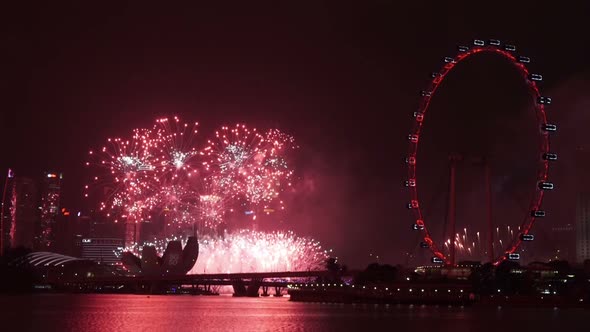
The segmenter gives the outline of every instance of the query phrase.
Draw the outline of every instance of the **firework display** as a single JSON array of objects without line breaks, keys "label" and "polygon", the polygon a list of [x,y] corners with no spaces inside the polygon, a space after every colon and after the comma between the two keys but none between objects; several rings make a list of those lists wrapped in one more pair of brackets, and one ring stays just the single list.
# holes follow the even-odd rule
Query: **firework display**
[{"label": "firework display", "polygon": [[[468,228],[463,228],[463,231],[455,234],[454,243],[457,253],[464,257],[469,259],[480,260],[488,255],[488,244],[485,235],[480,235],[480,232],[470,233]],[[520,225],[515,228],[505,224],[504,226],[495,228],[494,237],[494,241],[492,245],[495,250],[501,250],[505,245],[505,244],[515,240],[520,231]],[[452,242],[452,238],[447,238],[444,242],[444,249],[449,250]]]},{"label": "firework display", "polygon": [[208,159],[204,162],[205,169],[211,173],[211,180],[213,185],[222,195],[245,200],[254,205],[268,204],[278,197],[284,186],[291,186],[290,179],[293,173],[289,168],[285,158],[285,152],[296,147],[293,138],[275,129],[271,129],[265,134],[261,134],[254,129],[250,130],[244,125],[237,125],[233,128],[223,127],[215,133],[215,140],[208,140],[208,145],[201,154]]},{"label": "firework display", "polygon": [[261,163],[265,153],[262,146],[264,139],[255,129],[251,130],[244,125],[237,124],[235,128],[223,127],[218,131],[215,131],[215,140],[208,140],[208,146],[204,149],[202,153],[208,160],[204,162],[205,170],[212,172],[212,181],[215,187],[219,188],[224,195],[234,197],[246,194],[245,187],[245,183],[249,177],[253,176],[256,166]]},{"label": "firework display", "polygon": [[230,273],[278,271],[297,271],[322,269],[329,255],[329,251],[323,250],[319,242],[309,238],[298,237],[292,232],[274,232],[270,233],[242,230],[238,232],[227,234],[223,237],[213,238],[205,238],[201,243],[200,259],[190,273]]},{"label": "firework display", "polygon": [[241,124],[230,127],[224,126],[215,132],[214,138],[200,141],[198,137],[198,123],[188,124],[175,117],[158,119],[152,129],[135,129],[129,139],[118,138],[106,140],[108,144],[98,151],[90,151],[87,166],[94,170],[92,183],[85,186],[87,198],[90,192],[98,192],[100,197],[100,210],[116,222],[123,221],[128,225],[143,222],[163,222],[164,227],[152,241],[141,241],[137,231],[131,240],[126,239],[126,251],[138,254],[143,245],[153,245],[160,253],[170,240],[183,240],[196,232],[200,233],[201,257],[192,272],[243,272],[289,270],[305,270],[319,268],[327,257],[318,242],[286,232],[263,233],[247,229],[228,229],[226,221],[228,212],[237,212],[255,221],[258,213],[270,214],[286,208],[280,197],[282,192],[291,185],[293,174],[288,158],[292,150],[298,148],[293,137],[276,129],[261,132]]},{"label": "firework display", "polygon": [[179,117],[175,117],[171,120],[164,118],[156,120],[156,124],[152,130],[152,136],[153,146],[156,150],[155,167],[158,168],[160,178],[169,182],[181,181],[190,176],[198,174],[197,156],[198,152],[196,145],[197,143],[198,123],[194,123],[192,126],[187,123],[181,123]]},{"label": "firework display", "polygon": [[[237,273],[260,272],[292,271],[315,270],[322,269],[331,251],[322,249],[320,243],[310,238],[296,236],[293,232],[260,232],[245,230],[235,232],[214,236],[204,235],[199,240],[199,258],[189,274],[206,273]],[[162,255],[169,241],[181,241],[184,248],[186,244],[186,237],[175,237],[173,238],[155,238],[150,241],[146,241],[143,245],[155,247],[158,254]],[[134,245],[117,252],[118,256],[125,252],[140,253],[141,246]]]},{"label": "firework display", "polygon": [[209,140],[204,148],[199,149],[197,137],[198,122],[192,125],[181,123],[178,117],[171,119],[158,119],[153,129],[134,129],[131,139],[108,139],[108,145],[97,152],[90,151],[91,160],[86,163],[90,167],[96,166],[97,172],[92,185],[85,186],[87,191],[101,187],[105,194],[100,204],[101,210],[129,221],[137,222],[152,218],[154,213],[164,214],[171,224],[197,224],[199,231],[212,230],[221,223],[225,212],[233,207],[245,207],[255,220],[257,211],[267,212],[272,211],[271,204],[276,203],[279,209],[285,209],[279,197],[280,192],[290,185],[293,172],[289,167],[286,154],[296,147],[294,138],[274,128],[263,134],[239,124],[234,127],[223,127],[215,133],[215,139]]},{"label": "firework display", "polygon": [[[100,202],[100,210],[136,222],[141,221],[154,206],[154,194],[158,187],[159,180],[154,163],[155,159],[152,153],[154,143],[151,138],[151,131],[143,129],[135,129],[130,139],[115,138],[107,140],[107,144],[97,151],[89,151],[90,161],[86,162],[86,166],[97,165],[97,172],[93,179],[93,187],[100,187],[103,191],[103,198]],[[88,197],[88,191],[92,188],[87,184],[85,196]]]},{"label": "firework display", "polygon": [[278,194],[290,185],[293,172],[289,167],[286,156],[290,150],[296,148],[294,138],[273,128],[263,134],[239,124],[234,127],[223,127],[215,133],[215,139],[209,140],[204,148],[200,149],[196,138],[198,123],[190,125],[175,117],[171,119],[158,119],[153,129],[135,129],[131,139],[109,139],[108,144],[98,152],[90,151],[91,161],[86,162],[87,166],[98,166],[98,174],[94,177],[92,186],[86,185],[87,190],[102,186],[105,194],[100,204],[102,210],[123,216],[136,222],[150,218],[149,212],[165,212],[171,223],[198,223],[200,230],[215,228],[221,221],[226,208],[231,208],[231,200],[238,206],[246,206],[252,210],[271,211],[270,204],[275,202],[284,208]]},{"label": "firework display", "polygon": [[191,124],[182,123],[177,116],[172,119],[165,118],[157,119],[151,133],[151,137],[154,159],[154,166],[157,175],[158,189],[154,195],[156,203],[154,206],[155,210],[165,217],[167,235],[180,234],[185,226],[194,224],[197,220],[199,197],[198,187],[202,179],[200,178],[198,152],[196,145],[197,141],[198,123]]}]

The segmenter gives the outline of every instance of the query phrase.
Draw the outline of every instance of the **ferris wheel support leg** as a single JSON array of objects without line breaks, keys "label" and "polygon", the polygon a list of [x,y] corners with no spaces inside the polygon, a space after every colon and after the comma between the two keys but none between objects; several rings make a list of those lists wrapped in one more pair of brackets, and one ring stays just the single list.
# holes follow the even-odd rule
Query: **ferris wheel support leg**
[{"label": "ferris wheel support leg", "polygon": [[493,234],[493,228],[492,205],[492,199],[491,176],[491,172],[489,162],[488,160],[485,160],[485,177],[486,187],[487,209],[488,236],[488,258],[490,262],[494,262],[493,241],[494,241]]},{"label": "ferris wheel support leg", "polygon": [[448,217],[450,225],[451,230],[450,257],[450,262],[451,266],[455,266],[455,260],[456,238],[455,240],[456,232],[456,181],[455,179],[456,175],[456,164],[459,158],[458,156],[450,156],[450,170],[449,193],[449,215]]}]

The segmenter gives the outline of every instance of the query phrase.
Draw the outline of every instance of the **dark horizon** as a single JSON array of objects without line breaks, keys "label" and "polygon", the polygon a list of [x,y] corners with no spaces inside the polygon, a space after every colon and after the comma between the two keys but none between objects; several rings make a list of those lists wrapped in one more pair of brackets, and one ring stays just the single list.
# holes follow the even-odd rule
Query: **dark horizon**
[{"label": "dark horizon", "polygon": [[[0,133],[3,149],[0,165],[1,180],[10,166],[17,175],[38,176],[50,169],[64,173],[63,206],[73,210],[81,207],[86,151],[101,146],[107,137],[125,136],[136,127],[151,127],[157,117],[177,115],[187,122],[199,121],[204,137],[220,125],[242,123],[261,128],[277,127],[295,137],[300,147],[296,175],[310,181],[313,190],[298,200],[289,222],[296,233],[314,237],[353,267],[366,266],[378,254],[385,263],[405,263],[404,252],[415,251],[416,241],[410,230],[412,218],[405,208],[405,157],[412,113],[418,108],[419,91],[426,86],[431,72],[439,68],[444,56],[454,56],[457,45],[470,43],[475,39],[496,38],[516,45],[520,54],[532,57],[531,69],[543,74],[542,91],[554,99],[547,116],[560,127],[552,143],[561,158],[550,175],[558,188],[547,195],[544,206],[550,215],[538,230],[549,233],[552,227],[573,223],[578,172],[574,160],[575,148],[590,144],[585,128],[588,120],[589,42],[585,25],[588,6],[557,8],[523,4],[489,8],[418,4],[397,5],[394,1],[374,1],[353,6],[323,3],[266,6],[256,5],[181,8],[137,7],[97,8],[87,4],[39,5],[31,9],[14,3],[4,11],[2,35],[5,43],[2,87],[4,104]],[[444,163],[435,158],[440,147],[471,139],[464,151],[505,151],[511,166],[498,171],[497,186],[521,196],[519,180],[530,174],[527,164],[517,165],[519,157],[536,138],[523,128],[530,128],[527,95],[511,68],[500,60],[485,57],[464,63],[441,89],[425,129],[427,143],[420,148],[434,161],[423,169],[428,196],[438,194],[437,182],[445,173]],[[511,136],[488,136],[501,130]],[[508,201],[505,210],[515,209]],[[465,220],[475,212],[467,210]]]}]

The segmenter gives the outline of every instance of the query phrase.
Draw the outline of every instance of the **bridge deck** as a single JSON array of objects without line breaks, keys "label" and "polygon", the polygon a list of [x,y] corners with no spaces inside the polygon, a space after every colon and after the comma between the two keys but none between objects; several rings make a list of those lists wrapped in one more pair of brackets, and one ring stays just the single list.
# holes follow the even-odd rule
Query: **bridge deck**
[{"label": "bridge deck", "polygon": [[84,282],[107,284],[126,283],[130,282],[137,283],[159,282],[175,284],[202,284],[231,285],[238,281],[246,282],[255,280],[258,283],[263,283],[269,286],[283,286],[290,283],[297,282],[289,279],[323,277],[330,275],[328,271],[286,271],[284,272],[270,272],[248,273],[229,273],[207,274],[196,274],[179,276],[175,275],[143,276],[123,277],[120,276],[116,277],[96,278],[84,280]]}]

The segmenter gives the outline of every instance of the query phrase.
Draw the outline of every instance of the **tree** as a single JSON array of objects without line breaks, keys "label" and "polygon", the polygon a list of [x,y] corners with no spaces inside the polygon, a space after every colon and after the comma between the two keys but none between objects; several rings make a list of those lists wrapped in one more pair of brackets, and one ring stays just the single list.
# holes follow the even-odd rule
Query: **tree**
[{"label": "tree", "polygon": [[480,266],[472,272],[469,278],[475,292],[481,294],[489,294],[493,292],[494,286],[494,267],[492,263],[487,263]]},{"label": "tree", "polygon": [[516,262],[505,260],[498,265],[495,272],[495,283],[497,288],[502,290],[503,293],[508,294],[513,294],[519,292],[523,282],[524,278],[523,274],[516,274],[512,272],[520,269],[520,265]]},{"label": "tree", "polygon": [[18,247],[7,251],[6,251],[0,263],[0,274],[2,277],[2,281],[0,284],[0,293],[13,293],[30,292],[34,283],[38,279],[34,271],[30,268],[28,264],[19,264],[19,259],[31,252],[31,250],[23,247]]},{"label": "tree", "polygon": [[359,273],[355,279],[355,284],[375,284],[392,283],[396,281],[398,277],[398,269],[395,267],[387,264],[381,265],[377,263],[369,264],[365,270]]},{"label": "tree", "polygon": [[321,277],[317,279],[318,282],[337,283],[342,283],[342,277],[347,271],[347,265],[339,264],[336,258],[331,257],[325,260],[325,265],[328,272],[328,276],[321,278]]}]

